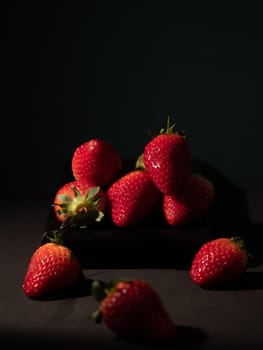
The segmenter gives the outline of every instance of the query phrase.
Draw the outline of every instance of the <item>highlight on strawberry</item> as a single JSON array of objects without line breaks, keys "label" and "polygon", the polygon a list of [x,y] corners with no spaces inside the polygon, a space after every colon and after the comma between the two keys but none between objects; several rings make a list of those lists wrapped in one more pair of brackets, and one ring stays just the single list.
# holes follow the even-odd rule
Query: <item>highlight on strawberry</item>
[{"label": "highlight on strawberry", "polygon": [[244,241],[241,237],[237,236],[231,237],[222,237],[214,239],[203,244],[194,257],[192,263],[190,270],[190,277],[193,282],[198,285],[205,288],[223,288],[235,285],[239,281],[246,270],[249,255]]},{"label": "highlight on strawberry", "polygon": [[138,342],[161,343],[173,343],[176,339],[176,327],[164,306],[157,292],[145,281],[138,279],[123,279],[107,283],[94,280],[92,284],[92,294],[100,303],[99,308],[92,313],[91,317],[98,323],[104,321],[108,328],[117,336],[125,340]]},{"label": "highlight on strawberry", "polygon": [[100,187],[90,182],[71,181],[61,186],[55,195],[54,202],[53,204],[55,216],[60,223],[64,226],[68,225],[71,226],[77,226],[82,228],[95,221],[99,222],[103,219],[106,208],[106,196]]},{"label": "highlight on strawberry", "polygon": [[144,170],[136,168],[125,174],[113,183],[106,192],[108,206],[111,218],[114,224],[119,227],[134,227],[152,216],[156,210],[160,199],[160,192],[152,180],[148,172]]},{"label": "highlight on strawberry", "polygon": [[25,295],[30,298],[39,298],[49,296],[65,290],[74,285],[81,279],[81,266],[79,261],[70,249],[64,245],[61,236],[60,232],[54,232],[53,237],[50,237],[48,242],[38,247],[34,252],[29,262],[22,285],[22,289]]},{"label": "highlight on strawberry", "polygon": [[95,138],[87,141],[78,146],[74,151],[71,162],[71,167],[73,175],[76,181],[85,182],[91,182],[95,183],[102,188],[111,184],[117,177],[119,173],[122,168],[122,162],[119,154],[113,146],[112,144],[101,139]]},{"label": "highlight on strawberry", "polygon": [[181,186],[191,167],[191,163],[190,148],[184,132],[174,131],[175,125],[170,123],[170,117],[168,117],[166,129],[161,129],[159,134],[153,137],[150,141],[146,143],[143,154],[143,160],[145,166],[157,188],[164,194],[174,194]]}]

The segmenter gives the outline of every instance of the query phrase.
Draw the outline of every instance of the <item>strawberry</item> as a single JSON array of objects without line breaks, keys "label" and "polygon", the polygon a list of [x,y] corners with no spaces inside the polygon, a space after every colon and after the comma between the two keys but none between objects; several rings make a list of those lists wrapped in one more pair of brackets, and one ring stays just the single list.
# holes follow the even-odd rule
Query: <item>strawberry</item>
[{"label": "strawberry", "polygon": [[89,223],[95,220],[100,222],[104,216],[104,213],[106,209],[106,196],[99,186],[89,182],[84,183],[77,181],[72,181],[67,183],[66,183],[60,187],[55,196],[53,205],[56,219],[64,225],[68,224],[73,225],[85,226]]},{"label": "strawberry", "polygon": [[190,155],[190,149],[188,144],[184,135],[178,132],[173,131],[175,124],[171,125],[168,117],[167,130],[162,129],[159,134],[151,139],[145,146],[143,154],[143,158],[144,164],[156,186],[164,194],[168,194],[175,193],[181,185],[189,171],[191,166]]},{"label": "strawberry", "polygon": [[44,297],[62,291],[74,285],[79,279],[81,275],[81,267],[79,262],[72,252],[68,247],[64,246],[61,238],[59,234],[54,233],[54,238],[50,238],[49,242],[45,243],[36,249],[31,258],[23,281],[22,288],[25,295],[31,298],[35,298]]},{"label": "strawberry", "polygon": [[129,280],[119,280],[108,285],[102,284],[98,281],[93,281],[92,286],[92,293],[100,303],[100,307],[92,314],[92,318],[99,322],[103,320],[109,329],[117,336],[127,340],[153,342],[174,342],[176,338],[176,327],[167,312],[157,292],[149,284],[142,280],[135,279]]},{"label": "strawberry", "polygon": [[239,237],[233,237],[229,238],[221,237],[204,243],[194,256],[190,270],[190,277],[193,282],[201,287],[212,288],[217,288],[226,287],[230,285],[234,285],[240,278],[243,273],[245,272],[248,260],[248,255],[244,240]]},{"label": "strawberry", "polygon": [[164,216],[168,224],[172,226],[177,226],[189,223],[200,218],[206,214],[211,206],[214,200],[214,187],[211,181],[210,181],[201,174],[189,174],[186,178],[179,191],[175,194],[167,195],[163,195],[163,208]]},{"label": "strawberry", "polygon": [[106,193],[110,214],[113,222],[116,226],[123,227],[132,227],[147,219],[152,215],[156,208],[160,198],[160,192],[154,184],[148,172],[138,169],[134,169],[122,176],[109,187]]},{"label": "strawberry", "polygon": [[86,181],[95,183],[100,186],[103,187],[108,185],[115,180],[121,169],[122,165],[120,157],[118,153],[111,144],[103,140],[99,139],[92,139],[78,146],[74,151],[71,163],[72,172],[75,179],[82,182],[86,182]]}]

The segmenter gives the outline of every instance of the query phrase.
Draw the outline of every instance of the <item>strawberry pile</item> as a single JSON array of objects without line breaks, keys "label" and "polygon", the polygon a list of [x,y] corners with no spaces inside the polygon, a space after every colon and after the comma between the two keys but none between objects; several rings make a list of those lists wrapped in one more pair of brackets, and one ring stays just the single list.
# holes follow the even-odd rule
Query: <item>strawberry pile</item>
[{"label": "strawberry pile", "polygon": [[[111,144],[99,139],[92,139],[82,144],[74,151],[71,164],[73,179],[69,182],[62,184],[55,195],[53,205],[55,217],[59,225],[46,242],[36,249],[32,255],[25,274],[22,286],[24,294],[30,298],[40,298],[64,291],[76,285],[83,277],[81,264],[70,248],[64,245],[62,230],[65,226],[83,228],[92,223],[101,222],[107,214],[113,224],[121,228],[131,228],[151,218],[161,209],[163,217],[169,226],[176,227],[188,224],[206,215],[214,200],[214,188],[212,182],[199,173],[191,173],[191,158],[189,146],[183,133],[175,132],[168,118],[167,128],[147,142],[142,153],[136,160],[134,168],[124,173],[121,157]],[[110,330],[116,335],[124,339],[166,343],[176,341],[176,328],[169,314],[165,309],[157,292],[146,281],[135,279],[113,281],[107,284],[99,281],[93,281],[90,292],[100,303],[99,309],[91,315],[96,322],[104,321]],[[222,288],[235,285],[246,270],[248,255],[244,241],[239,237],[222,237],[203,243],[193,258],[189,273],[190,280],[199,287],[208,288]]]},{"label": "strawberry pile", "polygon": [[190,223],[204,216],[212,205],[214,198],[214,188],[212,182],[199,173],[191,173],[191,159],[190,148],[184,133],[174,131],[175,124],[170,125],[170,119],[168,118],[167,128],[162,130],[145,144],[142,152],[134,163],[134,168],[123,173],[123,163],[119,154],[110,143],[100,139],[92,139],[82,144],[75,149],[71,163],[72,181],[64,184],[58,190],[55,196],[53,205],[56,218],[63,225],[72,225],[83,227],[94,221],[100,222],[107,213],[114,225],[124,228],[133,227],[152,218],[158,211],[162,210],[162,215],[168,225],[175,227]]}]

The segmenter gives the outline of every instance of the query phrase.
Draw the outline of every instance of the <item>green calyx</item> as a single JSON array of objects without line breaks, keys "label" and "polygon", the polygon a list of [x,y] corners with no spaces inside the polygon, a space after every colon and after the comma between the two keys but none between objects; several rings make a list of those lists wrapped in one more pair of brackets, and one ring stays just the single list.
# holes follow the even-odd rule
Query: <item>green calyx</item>
[{"label": "green calyx", "polygon": [[106,296],[107,294],[106,290],[106,286],[105,283],[97,280],[95,280],[92,282],[91,289],[91,293],[96,300],[99,301],[103,300]]},{"label": "green calyx", "polygon": [[146,169],[143,158],[143,154],[144,153],[140,154],[136,161],[135,165],[135,169],[138,170],[146,170]]},{"label": "green calyx", "polygon": [[[94,298],[98,301],[101,301],[107,296],[106,287],[105,283],[97,280],[95,280],[92,282],[91,289],[91,293]],[[102,312],[101,308],[99,308],[92,312],[91,317],[96,323],[101,323],[103,320]]]},{"label": "green calyx", "polygon": [[243,239],[239,236],[234,236],[230,238],[230,241],[238,246],[240,250],[244,251],[249,259],[251,259],[254,257],[249,253],[251,252],[248,252],[244,239]]},{"label": "green calyx", "polygon": [[186,138],[186,133],[183,129],[183,131],[174,131],[174,129],[176,125],[176,123],[171,123],[171,119],[169,115],[168,114],[166,129],[162,128],[160,131],[160,134],[176,134],[181,136],[185,138]]},{"label": "green calyx", "polygon": [[75,186],[71,186],[73,193],[72,199],[68,194],[62,194],[58,196],[60,203],[55,203],[52,205],[60,208],[57,211],[59,215],[63,214],[67,215],[63,225],[69,225],[74,226],[85,227],[92,222],[96,221],[99,222],[103,219],[104,213],[99,210],[99,202],[103,197],[99,194],[100,190],[100,186],[91,187],[83,197]]},{"label": "green calyx", "polygon": [[[122,282],[127,282],[132,280],[129,278],[124,278],[122,279],[114,280],[107,283],[101,281],[95,280],[94,280],[91,285],[91,293],[94,298],[98,301],[101,301],[115,290],[118,283],[124,281]],[[98,309],[94,311],[91,315],[91,318],[97,323],[101,323],[103,319],[102,310],[100,306]]]},{"label": "green calyx", "polygon": [[237,236],[234,236],[230,238],[230,240],[231,242],[236,244],[241,249],[246,250],[246,247],[245,242],[241,237]]},{"label": "green calyx", "polygon": [[63,235],[61,231],[57,230],[56,230],[52,232],[52,236],[49,235],[45,235],[45,236],[48,240],[49,242],[54,243],[60,245],[64,245],[63,239],[62,237]]},{"label": "green calyx", "polygon": [[95,299],[99,301],[103,300],[106,296],[110,294],[115,290],[118,283],[123,282],[128,282],[133,280],[130,278],[119,278],[119,279],[111,281],[107,283],[101,281],[95,280],[92,282],[91,289],[91,293],[94,297]]}]

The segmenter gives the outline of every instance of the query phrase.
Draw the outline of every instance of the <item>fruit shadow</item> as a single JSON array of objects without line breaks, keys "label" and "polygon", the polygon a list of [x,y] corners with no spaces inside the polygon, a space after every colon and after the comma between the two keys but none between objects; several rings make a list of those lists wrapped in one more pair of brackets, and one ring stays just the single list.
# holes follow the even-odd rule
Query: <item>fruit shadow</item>
[{"label": "fruit shadow", "polygon": [[[88,229],[82,230],[73,230],[65,232],[64,237],[65,243],[71,248],[82,264],[83,268],[168,268],[189,269],[194,255],[203,243],[217,237],[238,235],[244,238],[249,252],[253,258],[249,260],[249,266],[254,266],[260,263],[263,257],[262,247],[259,243],[262,230],[262,226],[251,223],[245,191],[208,163],[196,158],[192,162],[192,172],[199,172],[209,179],[214,185],[215,191],[215,200],[206,216],[196,222],[177,228],[170,228],[164,220],[160,209],[152,219],[133,229],[119,229],[115,228],[107,214],[101,222],[90,225]],[[47,232],[56,228],[57,223],[54,216],[54,211],[52,206],[46,225]],[[135,162],[127,161],[123,169],[124,173],[133,169]],[[67,163],[67,170],[64,175],[63,181],[70,181],[70,167]],[[42,236],[42,243],[45,241]]]},{"label": "fruit shadow", "polygon": [[93,281],[93,279],[87,278],[83,275],[82,275],[78,282],[74,285],[61,291],[37,298],[36,299],[40,301],[50,301],[77,298],[79,298],[87,296],[91,296],[91,285]]},{"label": "fruit shadow", "polygon": [[246,271],[243,275],[239,280],[238,282],[231,284],[233,285],[228,285],[223,287],[213,288],[214,291],[235,291],[263,289],[263,271]]},{"label": "fruit shadow", "polygon": [[214,184],[215,192],[215,199],[210,211],[209,220],[209,228],[212,233],[214,238],[222,236],[230,237],[231,236],[239,236],[243,238],[250,256],[248,263],[248,266],[256,266],[263,262],[263,223],[256,223],[252,222],[250,214],[247,195],[246,191],[232,181],[212,166],[200,160],[196,160],[195,167],[196,171],[200,171],[205,176]]},{"label": "fruit shadow", "polygon": [[236,289],[241,290],[259,289],[263,289],[263,271],[247,271],[241,279],[239,283],[237,285]]},{"label": "fruit shadow", "polygon": [[196,327],[181,325],[176,325],[176,337],[175,341],[171,343],[167,343],[152,341],[147,341],[138,339],[136,340],[128,340],[117,337],[112,340],[119,343],[127,344],[131,344],[146,348],[150,347],[152,349],[182,349],[187,350],[196,349],[204,343],[208,337],[207,333],[201,329]]},{"label": "fruit shadow", "polygon": [[209,213],[209,227],[215,237],[225,235],[227,236],[238,235],[246,238],[249,229],[251,225],[251,221],[249,212],[247,196],[244,190],[220,171],[211,165],[199,159],[193,159],[193,172],[199,172],[212,182],[214,186],[215,196],[214,202]]}]

